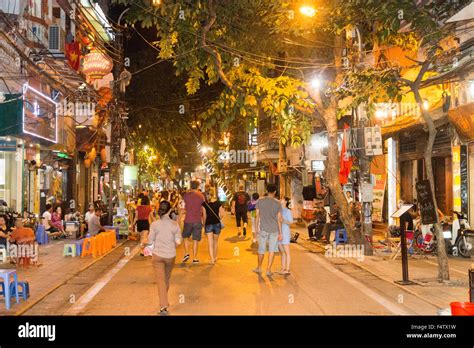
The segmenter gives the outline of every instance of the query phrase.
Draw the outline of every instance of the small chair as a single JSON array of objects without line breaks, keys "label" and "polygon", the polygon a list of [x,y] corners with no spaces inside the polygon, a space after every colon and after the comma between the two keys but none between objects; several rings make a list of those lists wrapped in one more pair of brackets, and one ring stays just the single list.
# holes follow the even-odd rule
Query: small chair
[{"label": "small chair", "polygon": [[92,255],[94,258],[95,250],[95,237],[89,237],[84,239],[82,247],[81,257]]},{"label": "small chair", "polygon": [[[18,294],[24,299],[22,300],[26,300],[28,299],[30,295],[29,290],[29,283],[26,281],[18,281],[17,284]],[[16,294],[15,287],[13,282],[11,282],[10,285],[10,290],[11,296],[16,296]]]},{"label": "small chair", "polygon": [[346,243],[348,242],[348,238],[347,233],[345,229],[337,229],[335,233],[335,240],[336,245],[339,245],[341,243]]},{"label": "small chair", "polygon": [[82,252],[82,249],[84,240],[83,239],[79,239],[81,240],[78,240],[74,242],[76,249],[76,256],[81,256]]},{"label": "small chair", "polygon": [[3,295],[5,298],[6,309],[10,311],[11,305],[11,297],[13,296],[11,292],[10,291],[10,277],[13,277],[13,283],[12,281],[14,291],[15,291],[16,302],[18,303],[20,302],[19,298],[18,289],[18,280],[16,270],[8,269],[4,269],[0,270],[0,277],[2,278],[3,290]]},{"label": "small chair", "polygon": [[40,245],[49,243],[49,237],[45,229],[44,225],[38,225],[37,229],[36,230],[36,240]]},{"label": "small chair", "polygon": [[70,256],[75,257],[76,255],[76,244],[67,243],[69,244],[65,244],[63,250],[63,256]]}]

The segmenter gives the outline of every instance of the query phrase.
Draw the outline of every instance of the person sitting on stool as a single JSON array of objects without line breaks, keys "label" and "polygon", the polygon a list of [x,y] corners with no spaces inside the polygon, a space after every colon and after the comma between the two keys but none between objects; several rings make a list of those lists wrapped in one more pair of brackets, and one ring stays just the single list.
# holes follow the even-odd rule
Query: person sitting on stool
[{"label": "person sitting on stool", "polygon": [[318,202],[317,205],[316,209],[314,213],[314,222],[308,225],[308,231],[309,239],[313,241],[316,241],[320,239],[322,235],[324,225],[326,222],[326,218],[327,214],[326,210],[325,210],[322,202]]},{"label": "person sitting on stool", "polygon": [[336,230],[344,228],[344,224],[343,226],[341,219],[340,221],[340,214],[339,207],[334,202],[333,207],[334,213],[330,214],[330,221],[329,223],[325,223],[323,229],[323,234],[325,237],[325,241],[326,243],[330,243],[330,237],[331,231],[336,231]]}]

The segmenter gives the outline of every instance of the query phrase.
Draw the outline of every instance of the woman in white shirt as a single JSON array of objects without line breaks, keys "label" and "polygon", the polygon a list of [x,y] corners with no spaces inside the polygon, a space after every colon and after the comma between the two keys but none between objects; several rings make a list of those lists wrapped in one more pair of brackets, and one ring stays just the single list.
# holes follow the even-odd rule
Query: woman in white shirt
[{"label": "woman in white shirt", "polygon": [[171,203],[168,201],[163,201],[159,203],[158,214],[160,219],[151,223],[148,239],[147,249],[151,250],[152,256],[152,264],[156,272],[159,298],[160,302],[160,315],[168,315],[168,309],[169,305],[168,298],[168,293],[171,273],[174,265],[176,254],[176,247],[181,244],[181,231],[177,222],[170,217],[171,209]]}]

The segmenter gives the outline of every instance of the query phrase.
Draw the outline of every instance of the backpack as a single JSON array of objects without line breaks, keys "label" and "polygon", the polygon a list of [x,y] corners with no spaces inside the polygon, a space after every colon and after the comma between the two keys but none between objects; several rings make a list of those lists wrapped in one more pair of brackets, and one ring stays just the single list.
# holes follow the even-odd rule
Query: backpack
[{"label": "backpack", "polygon": [[245,205],[247,200],[246,197],[245,193],[239,193],[237,197],[237,203],[240,205]]}]

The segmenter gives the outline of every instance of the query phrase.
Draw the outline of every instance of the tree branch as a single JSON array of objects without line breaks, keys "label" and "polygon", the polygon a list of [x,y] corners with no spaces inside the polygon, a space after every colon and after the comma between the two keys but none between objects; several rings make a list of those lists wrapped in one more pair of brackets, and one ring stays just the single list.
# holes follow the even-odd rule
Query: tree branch
[{"label": "tree branch", "polygon": [[233,84],[228,78],[223,70],[222,65],[222,59],[220,54],[215,47],[209,46],[206,41],[207,34],[213,25],[216,21],[216,13],[213,0],[209,0],[208,5],[208,9],[210,17],[206,24],[201,28],[201,34],[200,47],[205,51],[210,54],[213,60],[215,68],[217,69],[217,72],[222,83],[226,86],[231,89],[233,88]]}]

